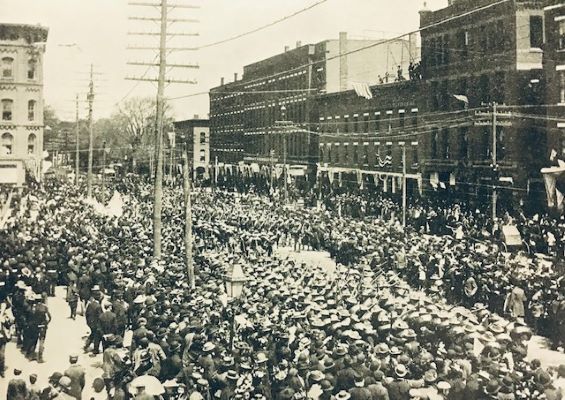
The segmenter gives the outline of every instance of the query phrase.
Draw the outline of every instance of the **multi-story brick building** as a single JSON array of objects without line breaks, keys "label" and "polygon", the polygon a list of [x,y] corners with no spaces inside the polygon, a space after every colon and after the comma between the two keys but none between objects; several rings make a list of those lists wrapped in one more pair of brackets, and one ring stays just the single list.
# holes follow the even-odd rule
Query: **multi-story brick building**
[{"label": "multi-story brick building", "polygon": [[210,132],[208,119],[202,119],[197,114],[193,119],[174,122],[175,132],[175,146],[177,149],[186,146],[189,160],[192,169],[193,179],[206,179],[210,178],[212,165],[210,155]]},{"label": "multi-story brick building", "polygon": [[548,145],[551,149],[555,149],[561,159],[565,160],[565,2],[557,0],[548,0],[544,9],[546,34],[547,38],[544,50],[544,62],[546,82],[547,89],[546,93],[547,127],[549,137],[548,140]]},{"label": "multi-story brick building", "polygon": [[[388,80],[393,81],[398,66],[386,60],[400,60],[401,68],[405,73],[417,50],[415,40],[398,40],[387,42],[385,46],[377,46],[383,41],[356,40],[348,39],[346,33],[340,33],[340,40],[330,40],[304,46],[298,43],[296,48],[244,67],[243,79],[239,80],[235,77],[234,82],[220,85],[210,91],[210,117],[213,159],[217,156],[220,163],[233,164],[245,164],[254,171],[282,163],[284,156],[295,172],[314,173],[317,159],[318,135],[311,128],[310,123],[315,117],[313,110],[317,95],[321,93],[334,93],[350,89],[356,81],[371,84]],[[288,121],[284,127],[276,121]],[[286,141],[286,155],[283,148]]]},{"label": "multi-story brick building", "polygon": [[43,72],[42,67],[45,44],[48,34],[48,29],[37,25],[5,24],[0,24],[0,106],[1,110],[0,121],[0,183],[6,183],[20,185],[25,182],[26,171],[37,180],[41,178],[43,153]]},{"label": "multi-story brick building", "polygon": [[[383,190],[394,191],[399,188],[403,146],[406,146],[408,182],[418,180],[422,191],[451,188],[467,194],[488,196],[494,185],[509,198],[513,192],[503,190],[508,185],[522,195],[544,194],[539,171],[547,157],[544,122],[539,105],[543,104],[545,87],[543,76],[542,59],[545,36],[543,2],[514,0],[502,3],[492,0],[451,0],[446,8],[435,11],[421,10],[422,80],[371,87],[373,100],[364,100],[352,91],[319,97],[318,118],[322,130],[320,146],[320,171],[357,173],[359,181],[366,175],[373,175]],[[493,104],[497,102],[496,144],[493,139]],[[492,155],[496,146],[496,162]]]}]

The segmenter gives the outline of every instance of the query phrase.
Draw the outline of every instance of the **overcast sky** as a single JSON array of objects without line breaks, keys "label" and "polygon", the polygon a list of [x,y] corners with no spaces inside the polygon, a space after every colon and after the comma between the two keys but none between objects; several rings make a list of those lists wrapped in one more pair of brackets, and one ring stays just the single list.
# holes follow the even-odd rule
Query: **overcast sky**
[{"label": "overcast sky", "polygon": [[[13,22],[45,25],[50,29],[45,60],[45,103],[53,106],[61,119],[74,119],[74,104],[75,92],[80,94],[82,116],[86,113],[86,98],[89,64],[93,63],[97,72],[97,95],[95,118],[107,116],[116,108],[118,103],[128,96],[154,96],[157,88],[151,83],[138,83],[125,80],[125,76],[140,76],[147,71],[145,67],[127,66],[127,61],[152,61],[157,54],[150,51],[125,50],[128,45],[156,45],[155,38],[127,36],[128,31],[158,31],[158,25],[152,22],[136,22],[127,20],[129,16],[159,16],[155,8],[128,6],[128,0],[0,0],[0,22]],[[347,31],[350,37],[375,39],[392,36],[417,29],[419,24],[418,12],[423,6],[423,0],[329,0],[308,11],[262,31],[228,43],[193,52],[174,53],[169,62],[200,65],[199,70],[187,69],[171,71],[170,76],[185,80],[196,80],[197,84],[173,84],[166,88],[166,96],[171,97],[208,91],[211,87],[218,86],[223,75],[229,83],[235,71],[241,76],[243,66],[281,52],[286,45],[293,47],[298,40],[305,44],[337,38],[340,31]],[[200,5],[198,10],[173,10],[170,17],[197,18],[200,23],[177,23],[170,27],[170,31],[199,33],[200,37],[185,37],[172,39],[171,46],[193,47],[217,41],[256,28],[318,2],[314,0],[171,0],[171,3]],[[172,102],[177,119],[191,118],[195,113],[205,117],[209,110],[208,95],[200,95]],[[448,0],[427,0],[428,8],[437,9],[445,6]],[[157,69],[147,72],[147,77],[157,77]]]}]

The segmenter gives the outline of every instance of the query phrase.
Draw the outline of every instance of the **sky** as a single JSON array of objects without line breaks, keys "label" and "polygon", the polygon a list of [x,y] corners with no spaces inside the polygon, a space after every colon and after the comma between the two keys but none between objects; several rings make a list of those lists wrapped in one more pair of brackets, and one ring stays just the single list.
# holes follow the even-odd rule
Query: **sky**
[{"label": "sky", "polygon": [[[55,109],[59,118],[73,121],[75,114],[75,95],[79,94],[81,118],[87,114],[86,102],[90,65],[94,65],[96,97],[94,108],[94,118],[108,117],[129,97],[156,95],[156,83],[125,80],[126,77],[157,77],[157,68],[127,65],[127,62],[155,62],[157,55],[155,51],[126,50],[128,46],[157,47],[158,37],[128,35],[128,32],[158,32],[158,23],[150,21],[132,21],[129,17],[159,17],[158,8],[127,5],[128,1],[159,2],[158,0],[0,0],[0,22],[40,24],[49,28],[44,65],[45,103]],[[242,76],[243,66],[282,52],[285,46],[295,47],[297,41],[307,44],[338,38],[339,32],[346,31],[350,38],[382,39],[417,29],[419,24],[419,10],[423,8],[423,0],[328,0],[308,11],[261,31],[227,43],[195,51],[175,51],[169,55],[168,62],[178,64],[198,64],[199,69],[175,68],[167,72],[170,78],[186,81],[196,81],[196,84],[169,84],[166,89],[166,97],[176,97],[205,92],[219,84],[222,76],[227,82],[233,81],[235,72]],[[197,5],[199,9],[176,9],[170,11],[170,18],[187,18],[198,19],[197,23],[177,22],[169,27],[169,32],[199,33],[199,37],[181,36],[170,39],[169,46],[194,48],[245,32],[292,14],[319,1],[317,0],[169,0],[169,3]],[[209,111],[209,96],[204,94],[170,101],[177,121],[197,116],[206,117]],[[427,7],[433,10],[445,7],[448,0],[427,0]]]}]

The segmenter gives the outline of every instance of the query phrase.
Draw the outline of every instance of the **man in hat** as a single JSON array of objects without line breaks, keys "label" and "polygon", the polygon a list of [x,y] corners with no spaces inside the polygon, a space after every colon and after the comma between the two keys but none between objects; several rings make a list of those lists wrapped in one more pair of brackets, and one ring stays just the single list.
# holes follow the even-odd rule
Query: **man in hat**
[{"label": "man in hat", "polygon": [[[44,304],[42,295],[35,295],[35,302],[32,308],[28,323],[29,335],[29,339],[28,346],[25,350],[27,356],[31,359],[36,359],[40,363],[44,363],[43,358],[44,344],[48,325],[52,318],[46,305]],[[37,346],[37,355],[34,353]]]},{"label": "man in hat", "polygon": [[68,286],[67,291],[66,299],[70,309],[70,318],[74,320],[75,319],[76,319],[77,308],[79,299],[79,295],[78,290],[74,281],[71,281]]},{"label": "man in hat", "polygon": [[103,353],[103,362],[102,366],[103,372],[102,378],[104,379],[105,384],[108,394],[109,394],[112,387],[114,387],[114,379],[122,372],[126,365],[117,348],[121,343],[122,338],[115,335],[110,335],[107,339],[108,346]]},{"label": "man in hat", "polygon": [[72,354],[69,358],[70,365],[64,373],[64,375],[69,377],[71,380],[71,389],[69,393],[78,400],[82,400],[82,392],[84,388],[85,384],[85,369],[81,366],[77,364],[78,359],[78,355]]},{"label": "man in hat", "polygon": [[76,400],[76,398],[70,394],[71,390],[72,381],[70,380],[72,379],[67,376],[62,376],[59,381],[59,385],[60,391],[56,398],[58,400],[58,399],[65,400]]},{"label": "man in hat", "polygon": [[238,377],[237,373],[233,370],[228,370],[226,376],[226,385],[221,391],[220,400],[228,400],[233,399],[235,395],[235,391],[237,387]]},{"label": "man in hat", "polygon": [[102,336],[102,346],[104,350],[106,346],[106,342],[104,339],[107,335],[114,334],[118,334],[117,319],[115,314],[112,309],[111,304],[107,309],[100,314],[99,319],[99,323],[100,333]]},{"label": "man in hat", "polygon": [[371,400],[372,398],[371,392],[365,386],[364,376],[356,372],[355,377],[354,387],[348,390],[352,400]]},{"label": "man in hat", "polygon": [[100,325],[100,317],[103,311],[100,303],[95,296],[95,292],[93,289],[92,295],[89,300],[85,312],[85,316],[87,324],[91,331],[91,332],[86,342],[84,347],[84,351],[87,352],[91,342],[94,346],[93,351],[94,356],[95,355],[99,354],[102,337]]},{"label": "man in hat", "polygon": [[14,377],[8,383],[6,400],[27,400],[28,392],[27,386],[25,381],[21,377],[22,370],[18,369],[14,369]]}]

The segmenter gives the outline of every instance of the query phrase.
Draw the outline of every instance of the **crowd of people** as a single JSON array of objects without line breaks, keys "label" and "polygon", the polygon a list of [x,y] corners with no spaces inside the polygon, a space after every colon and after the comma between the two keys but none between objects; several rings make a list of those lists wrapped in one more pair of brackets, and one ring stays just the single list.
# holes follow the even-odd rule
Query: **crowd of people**
[{"label": "crowd of people", "polygon": [[[545,370],[538,360],[527,361],[527,345],[532,333],[519,306],[534,298],[524,282],[532,282],[530,274],[546,274],[554,294],[547,308],[545,285],[540,288],[539,302],[547,313],[562,293],[550,267],[540,270],[524,267],[518,275],[512,258],[475,248],[469,241],[437,235],[423,235],[415,229],[405,236],[394,221],[394,206],[388,207],[390,218],[356,218],[313,209],[287,209],[260,195],[197,191],[193,199],[195,288],[190,288],[184,263],[182,193],[174,188],[165,190],[163,209],[163,258],[153,260],[150,218],[152,213],[151,184],[130,176],[117,184],[124,200],[122,216],[100,214],[80,199],[81,192],[72,186],[52,182],[33,194],[37,211],[13,219],[0,239],[3,277],[1,322],[6,333],[0,344],[14,336],[30,359],[41,359],[39,342],[48,334],[48,316],[43,320],[28,317],[39,313],[55,284],[66,285],[70,317],[86,319],[90,332],[83,349],[95,356],[101,353],[102,373],[90,378],[94,390],[89,396],[98,399],[335,399],[498,399],[561,398],[565,369]],[[79,371],[53,371],[48,388],[37,389],[20,377],[21,372],[8,384],[8,399],[82,399],[85,390],[84,374]],[[279,255],[277,245],[328,250],[336,257],[346,243],[353,249],[354,258],[340,262],[335,270],[298,263]],[[240,266],[248,278],[240,298],[228,298],[224,278],[236,266]],[[26,337],[27,330],[43,321],[46,331]],[[498,298],[490,285],[500,285]]]}]

